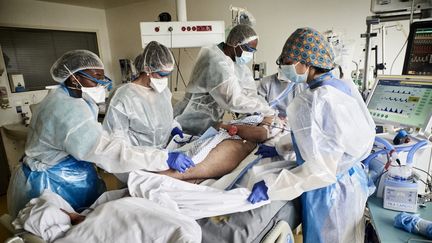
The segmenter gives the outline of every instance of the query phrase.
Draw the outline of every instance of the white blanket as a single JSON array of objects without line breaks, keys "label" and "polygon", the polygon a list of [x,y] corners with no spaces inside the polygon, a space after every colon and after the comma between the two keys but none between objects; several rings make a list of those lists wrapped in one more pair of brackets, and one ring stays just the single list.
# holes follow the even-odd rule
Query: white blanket
[{"label": "white blanket", "polygon": [[167,242],[171,243],[184,242],[184,243],[201,242],[201,227],[192,219],[184,216],[174,211],[158,205],[144,198],[126,197],[105,203],[97,207],[94,211],[87,215],[85,220],[68,231],[65,237],[59,239],[54,243],[70,243],[74,242],[85,243],[126,242],[158,242],[163,243]]},{"label": "white blanket", "polygon": [[240,188],[228,191],[218,189],[200,185],[193,184],[175,179],[167,176],[158,175],[142,171],[136,171],[129,174],[128,186],[131,196],[145,198],[172,210],[195,219],[246,211],[257,208],[269,203],[271,201],[264,201],[256,204],[252,204],[247,201],[250,191],[245,188]]},{"label": "white blanket", "polygon": [[13,224],[16,229],[23,229],[36,235],[48,242],[62,243],[83,242],[89,243],[124,242],[201,242],[201,227],[192,219],[167,208],[158,205],[144,198],[130,197],[125,197],[118,199],[118,197],[124,195],[126,191],[114,191],[104,193],[92,207],[93,210],[87,210],[85,220],[78,225],[72,226],[70,220],[69,216],[59,209],[63,209],[69,212],[75,212],[67,202],[63,200],[60,196],[46,189],[43,194],[38,198],[32,199],[19,214],[17,219],[14,220]]},{"label": "white blanket", "polygon": [[41,237],[46,241],[51,242],[62,236],[72,227],[69,216],[59,209],[63,209],[69,212],[75,212],[69,204],[60,196],[48,190],[45,190],[40,197],[32,199],[19,213],[16,219],[12,223],[12,224],[16,230],[23,229],[36,235]]}]

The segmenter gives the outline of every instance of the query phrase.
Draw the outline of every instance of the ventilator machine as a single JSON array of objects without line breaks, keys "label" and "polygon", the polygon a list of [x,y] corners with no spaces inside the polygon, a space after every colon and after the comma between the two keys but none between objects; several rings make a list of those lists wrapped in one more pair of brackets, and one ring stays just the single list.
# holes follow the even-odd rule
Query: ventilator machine
[{"label": "ventilator machine", "polygon": [[383,199],[383,207],[397,211],[416,212],[418,205],[430,200],[432,187],[431,166],[432,156],[431,152],[432,100],[432,77],[424,76],[378,76],[377,80],[367,101],[367,107],[377,126],[377,133],[372,154],[362,162],[368,169],[372,180],[377,188],[376,196]]}]

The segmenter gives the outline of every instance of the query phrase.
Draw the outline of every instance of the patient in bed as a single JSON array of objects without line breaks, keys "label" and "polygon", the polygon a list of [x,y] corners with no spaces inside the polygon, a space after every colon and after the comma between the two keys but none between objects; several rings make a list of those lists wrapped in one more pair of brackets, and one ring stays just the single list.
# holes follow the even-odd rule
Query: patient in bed
[{"label": "patient in bed", "polygon": [[[199,141],[193,143],[198,143],[198,149],[194,150],[200,150],[198,154],[191,152],[195,148],[183,150],[195,162],[196,166],[189,169],[183,174],[173,170],[169,170],[159,173],[182,180],[194,183],[198,183],[206,179],[213,178],[218,178],[229,173],[237,167],[255,148],[257,143],[271,142],[271,140],[275,140],[288,131],[285,121],[278,118],[270,117],[263,117],[258,115],[254,115],[237,120],[233,120],[227,124],[221,123],[218,127],[219,131],[217,135],[212,136],[213,141],[209,142],[207,141],[199,143]],[[208,154],[202,155],[203,152]]]}]

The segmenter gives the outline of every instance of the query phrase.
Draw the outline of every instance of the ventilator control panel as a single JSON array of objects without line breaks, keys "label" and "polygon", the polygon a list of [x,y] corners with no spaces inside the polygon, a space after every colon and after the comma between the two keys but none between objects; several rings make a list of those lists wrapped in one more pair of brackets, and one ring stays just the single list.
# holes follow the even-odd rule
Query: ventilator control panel
[{"label": "ventilator control panel", "polygon": [[401,125],[412,127],[424,128],[430,121],[432,113],[432,80],[425,79],[407,78],[403,76],[388,78],[379,78],[373,91],[368,100],[368,109],[374,120],[379,123]]},{"label": "ventilator control panel", "polygon": [[383,207],[388,209],[397,210],[395,211],[413,212],[413,213],[417,211],[417,188],[408,188],[396,187],[386,186],[384,192]]}]

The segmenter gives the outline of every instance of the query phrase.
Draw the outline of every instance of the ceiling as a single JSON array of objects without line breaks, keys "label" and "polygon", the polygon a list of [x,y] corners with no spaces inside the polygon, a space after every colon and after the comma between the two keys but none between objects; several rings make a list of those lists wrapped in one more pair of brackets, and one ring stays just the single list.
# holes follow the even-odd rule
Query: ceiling
[{"label": "ceiling", "polygon": [[96,8],[101,9],[105,9],[123,6],[128,5],[134,3],[147,1],[149,0],[37,0],[40,1],[50,2],[57,3],[66,4],[85,7]]}]

